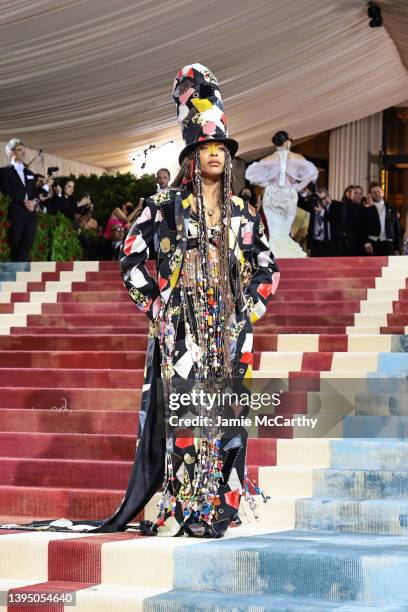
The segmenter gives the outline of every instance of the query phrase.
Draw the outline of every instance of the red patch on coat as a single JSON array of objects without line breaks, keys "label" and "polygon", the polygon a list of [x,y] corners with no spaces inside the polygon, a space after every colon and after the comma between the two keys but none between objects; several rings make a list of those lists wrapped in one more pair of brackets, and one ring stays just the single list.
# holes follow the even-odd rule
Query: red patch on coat
[{"label": "red patch on coat", "polygon": [[131,235],[126,238],[124,246],[124,252],[127,256],[128,255],[131,253],[132,246],[135,241],[137,237],[138,236],[132,235]]},{"label": "red patch on coat", "polygon": [[235,508],[238,508],[240,503],[240,493],[238,489],[229,492],[225,494],[225,500],[227,504]]},{"label": "red patch on coat", "polygon": [[264,299],[268,299],[266,298],[271,294],[273,289],[273,285],[270,283],[262,283],[258,286],[257,291],[258,293],[263,296]]},{"label": "red patch on coat", "polygon": [[163,277],[159,277],[159,278],[158,282],[160,291],[164,290],[162,289],[167,285],[168,281],[169,280]]},{"label": "red patch on coat", "polygon": [[253,365],[253,359],[254,361],[253,353],[251,352],[243,352],[240,361],[242,363],[249,364]]},{"label": "red patch on coat", "polygon": [[175,446],[179,447],[180,448],[186,448],[190,446],[194,445],[194,437],[192,436],[192,432],[190,429],[186,429],[179,432],[178,432],[180,436],[183,434],[182,437],[178,437],[176,438],[175,442]]}]

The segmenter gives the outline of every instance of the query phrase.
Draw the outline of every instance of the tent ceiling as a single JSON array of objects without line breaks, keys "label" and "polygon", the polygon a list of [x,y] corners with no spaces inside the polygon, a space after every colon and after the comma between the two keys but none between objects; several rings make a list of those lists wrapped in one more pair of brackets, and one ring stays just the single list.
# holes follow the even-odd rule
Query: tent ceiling
[{"label": "tent ceiling", "polygon": [[[369,29],[364,0],[222,0],[207,0],[203,3],[185,0],[3,0],[0,15],[0,78],[1,86],[0,141],[17,134],[31,145],[65,157],[107,167],[127,166],[134,150],[148,143],[158,144],[180,138],[170,89],[176,72],[181,65],[198,61],[209,66],[220,80],[231,135],[240,141],[240,155],[269,147],[272,133],[278,129],[287,128],[294,138],[301,138],[368,115],[408,99],[408,73],[386,28]],[[405,13],[403,1],[383,0],[382,4],[391,25],[395,10]],[[407,50],[398,16],[393,28],[400,38],[398,47]]]},{"label": "tent ceiling", "polygon": [[405,67],[408,71],[408,4],[407,0],[379,0],[378,4],[381,6],[383,19],[386,29],[394,41],[398,50]]}]

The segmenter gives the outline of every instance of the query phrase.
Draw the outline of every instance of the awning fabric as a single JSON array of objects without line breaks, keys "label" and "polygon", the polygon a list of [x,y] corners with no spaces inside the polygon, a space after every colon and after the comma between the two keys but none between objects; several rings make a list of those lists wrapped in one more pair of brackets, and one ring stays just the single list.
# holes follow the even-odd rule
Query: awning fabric
[{"label": "awning fabric", "polygon": [[279,129],[287,129],[295,139],[339,126],[408,100],[408,73],[407,9],[405,0],[381,0],[386,27],[369,29],[365,0],[209,0],[202,2],[183,0],[3,0],[0,14],[0,76],[1,88],[0,141],[17,135],[32,146],[66,158],[108,168],[127,166],[135,149],[150,143],[159,144],[180,138],[171,91],[173,80],[179,66],[198,61],[210,67],[220,80],[230,134],[240,142],[239,154],[250,159],[253,152],[269,147],[271,134]]}]

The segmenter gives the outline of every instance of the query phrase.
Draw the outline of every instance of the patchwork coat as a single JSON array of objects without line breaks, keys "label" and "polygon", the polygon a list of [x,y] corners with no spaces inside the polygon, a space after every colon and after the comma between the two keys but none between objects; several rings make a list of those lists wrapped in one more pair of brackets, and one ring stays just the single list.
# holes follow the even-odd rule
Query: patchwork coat
[{"label": "patchwork coat", "polygon": [[[148,198],[142,212],[130,230],[120,254],[120,267],[124,284],[136,306],[146,314],[150,321],[139,422],[137,451],[127,490],[121,504],[114,514],[101,524],[100,531],[119,531],[143,508],[163,483],[166,453],[166,442],[162,426],[164,420],[165,408],[159,382],[161,377],[160,324],[180,274],[187,245],[191,207],[193,196],[190,188],[183,185],[182,189],[172,188]],[[270,250],[261,219],[257,211],[240,198],[233,196],[230,201],[231,211],[231,225],[229,231],[229,263],[231,287],[236,307],[234,328],[231,333],[231,356],[233,360],[235,375],[240,378],[251,377],[253,360],[252,343],[253,338],[252,325],[265,314],[267,305],[275,292],[279,282],[279,269]],[[179,357],[180,368],[175,367],[178,376],[189,377],[193,364],[186,349]],[[156,262],[157,278],[149,273],[146,264],[148,258],[153,256]],[[240,495],[234,495],[232,487],[225,489],[226,499],[234,498],[233,507],[237,509]],[[240,492],[242,492],[245,452],[242,457],[239,478]]]}]

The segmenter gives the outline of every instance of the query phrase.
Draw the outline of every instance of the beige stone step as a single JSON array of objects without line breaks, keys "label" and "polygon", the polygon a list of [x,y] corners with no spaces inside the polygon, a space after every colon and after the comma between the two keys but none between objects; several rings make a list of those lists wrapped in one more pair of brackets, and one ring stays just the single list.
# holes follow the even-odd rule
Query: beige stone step
[{"label": "beige stone step", "polygon": [[319,350],[319,334],[279,334],[277,344],[277,352],[296,351],[303,351],[314,352]]},{"label": "beige stone step", "polygon": [[279,497],[308,497],[312,496],[313,490],[313,468],[309,467],[297,467],[277,466],[271,467],[262,465],[259,469],[259,484],[272,498]]},{"label": "beige stone step", "polygon": [[0,326],[7,326],[11,327],[16,326],[21,326],[25,327],[27,324],[27,314],[0,314]]},{"label": "beige stone step", "polygon": [[387,312],[373,313],[355,313],[354,318],[354,327],[365,328],[370,329],[387,325]]},{"label": "beige stone step", "polygon": [[300,464],[305,468],[321,467],[320,468],[330,467],[330,447],[331,439],[326,438],[304,439],[299,438],[297,439],[281,439],[277,440],[276,458],[277,466],[295,468]]},{"label": "beige stone step", "polygon": [[346,335],[351,336],[356,336],[360,335],[367,336],[373,336],[380,335],[380,325],[374,325],[370,327],[365,327],[361,326],[361,327],[350,326],[346,327]]}]

